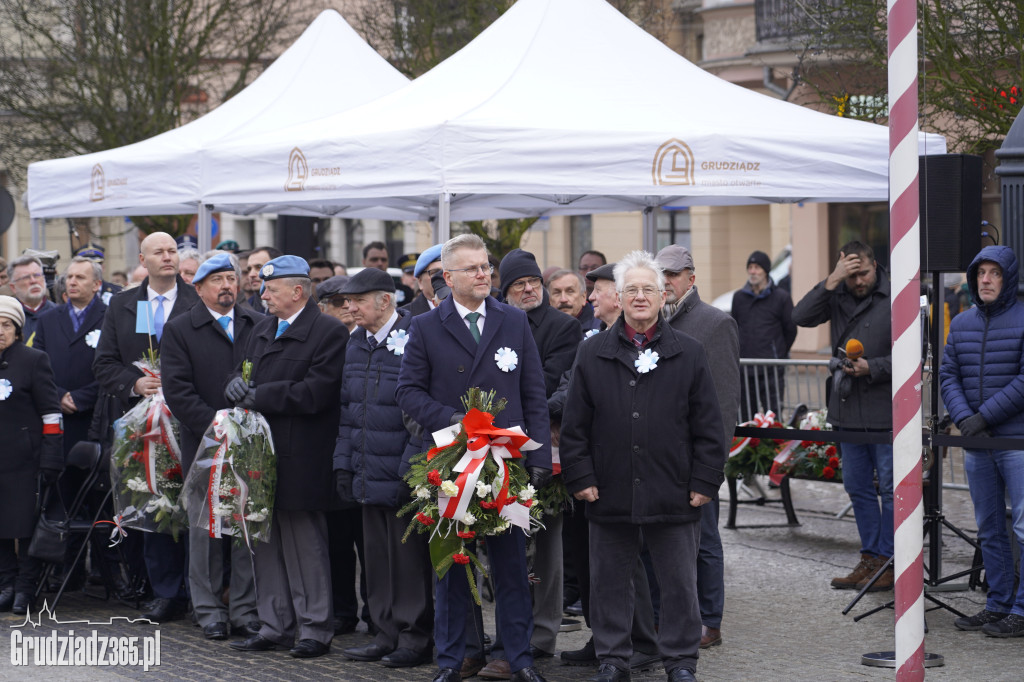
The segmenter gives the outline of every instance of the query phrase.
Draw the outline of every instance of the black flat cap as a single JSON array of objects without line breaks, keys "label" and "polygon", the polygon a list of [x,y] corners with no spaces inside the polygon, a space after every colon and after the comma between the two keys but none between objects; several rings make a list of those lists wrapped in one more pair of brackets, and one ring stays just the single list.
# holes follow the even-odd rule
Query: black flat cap
[{"label": "black flat cap", "polygon": [[344,274],[339,276],[332,276],[318,285],[316,291],[318,301],[338,295],[342,295],[342,289],[350,278]]},{"label": "black flat cap", "polygon": [[607,280],[614,281],[614,268],[617,263],[608,263],[588,272],[586,276],[587,279],[593,282],[600,280]]},{"label": "black flat cap", "polygon": [[385,271],[367,267],[351,277],[342,289],[341,293],[345,295],[354,295],[377,291],[393,293],[397,290],[394,281]]}]

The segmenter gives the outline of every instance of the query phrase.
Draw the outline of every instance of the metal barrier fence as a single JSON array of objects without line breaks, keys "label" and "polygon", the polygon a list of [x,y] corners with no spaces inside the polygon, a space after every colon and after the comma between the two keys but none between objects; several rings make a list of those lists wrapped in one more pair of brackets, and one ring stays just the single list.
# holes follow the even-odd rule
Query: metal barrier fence
[{"label": "metal barrier fence", "polygon": [[[745,359],[740,359],[741,369],[741,395],[736,424],[747,422],[756,414],[771,409],[782,424],[789,425],[796,413],[804,407],[811,412],[827,408],[825,383],[830,374],[828,360],[774,359]],[[942,465],[943,488],[951,489],[968,489],[963,467],[963,453],[962,448],[939,448],[944,458]],[[923,374],[922,383],[923,415],[926,420],[931,413],[931,372],[926,364]]]}]

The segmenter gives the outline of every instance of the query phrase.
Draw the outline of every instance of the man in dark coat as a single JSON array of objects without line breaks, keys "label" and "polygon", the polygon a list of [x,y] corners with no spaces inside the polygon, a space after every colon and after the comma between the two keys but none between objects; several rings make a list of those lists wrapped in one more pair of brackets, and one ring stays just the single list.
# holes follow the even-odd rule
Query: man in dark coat
[{"label": "man in dark coat", "polygon": [[[755,251],[749,257],[747,263],[748,282],[733,295],[731,314],[738,326],[741,358],[787,359],[798,330],[792,318],[793,305],[789,292],[778,287],[770,278],[771,261],[765,252]],[[747,367],[744,372],[740,404],[745,421],[751,419],[755,413],[772,411],[779,416],[782,405],[784,390],[784,376],[776,367]]]},{"label": "man in dark coat", "polygon": [[256,546],[254,559],[259,615],[262,625],[259,633],[230,646],[241,651],[264,651],[291,646],[292,657],[309,658],[327,654],[333,635],[326,513],[334,497],[332,458],[338,430],[340,389],[348,331],[340,321],[322,313],[311,297],[312,289],[306,261],[294,256],[283,256],[267,262],[259,273],[263,283],[263,298],[271,315],[259,322],[250,337],[243,357],[253,363],[251,386],[237,376],[230,381],[224,395],[231,404],[262,413],[270,426],[277,458],[277,483],[270,540]]},{"label": "man in dark coat", "polygon": [[[976,306],[957,316],[952,322],[940,373],[943,402],[963,436],[1024,438],[1024,339],[1024,307],[1017,299],[1019,271],[1017,257],[1009,246],[987,246],[980,251],[967,270],[967,282]],[[1024,449],[1010,450],[965,448],[965,470],[968,478],[989,589],[985,608],[975,615],[957,618],[954,625],[961,630],[979,630],[995,638],[1024,637],[1024,564],[1015,572],[1011,536],[1015,536],[1018,547],[1024,547]],[[1006,499],[1012,510],[1012,532],[1007,531]]]},{"label": "man in dark coat", "polygon": [[[199,299],[194,289],[186,284],[178,274],[178,252],[173,237],[158,231],[146,237],[140,245],[140,262],[149,274],[138,288],[121,292],[113,297],[105,317],[92,368],[102,390],[120,401],[120,408],[115,411],[119,416],[140,398],[154,394],[160,389],[160,380],[143,374],[133,363],[143,358],[149,349],[159,350],[165,323],[187,312]],[[143,616],[155,622],[171,620],[184,614],[186,604],[185,577],[186,550],[184,541],[176,542],[170,534],[147,532],[143,534],[144,561],[155,598],[145,608]],[[140,302],[149,305],[153,317],[154,334],[136,332],[137,313]]]},{"label": "man in dark coat", "polygon": [[66,268],[65,277],[68,301],[43,315],[38,320],[34,347],[49,354],[61,402],[61,410],[64,415],[64,448],[65,456],[74,444],[86,439],[98,396],[99,388],[92,366],[106,309],[99,294],[102,282],[100,265],[77,255]]},{"label": "man in dark coat", "polygon": [[17,615],[24,615],[31,607],[42,565],[40,561],[27,555],[37,518],[37,509],[42,488],[54,484],[63,466],[62,438],[60,405],[48,357],[44,352],[25,346],[23,331],[26,319],[22,304],[14,297],[0,296],[0,429],[5,443],[0,450],[0,593],[0,612],[12,610]]},{"label": "man in dark coat", "polygon": [[[658,252],[656,259],[665,272],[667,298],[663,316],[673,328],[700,341],[706,353],[723,420],[725,444],[731,443],[738,408],[740,388],[739,340],[735,320],[728,314],[702,301],[696,287],[692,255],[686,247],[671,244]],[[719,528],[719,496],[715,494],[711,502],[701,507],[701,526],[697,573],[698,595],[702,624],[701,649],[722,643],[721,624],[724,608],[724,557]]]},{"label": "man in dark coat", "polygon": [[561,453],[565,483],[577,499],[586,500],[590,524],[591,590],[591,619],[596,652],[602,664],[593,680],[608,682],[629,679],[630,629],[634,603],[631,581],[642,538],[649,549],[659,583],[662,612],[657,644],[670,682],[694,680],[701,631],[696,586],[696,557],[699,541],[700,506],[709,503],[723,481],[725,443],[720,411],[704,350],[698,341],[673,329],[659,315],[664,302],[663,270],[649,253],[638,251],[627,255],[616,265],[615,276],[624,315],[606,332],[584,341],[580,347],[562,421]]},{"label": "man in dark coat", "polygon": [[[884,270],[876,263],[872,248],[854,240],[842,247],[835,267],[828,277],[809,291],[793,310],[793,319],[800,326],[811,327],[830,322],[831,344],[837,366],[842,367],[843,380],[833,385],[828,401],[828,420],[836,429],[887,432],[892,430],[892,357],[890,285]],[[894,550],[893,495],[893,450],[891,444],[862,444],[844,443],[841,450],[844,487],[851,500],[861,544],[861,560],[847,576],[833,578],[830,585],[836,589],[859,589],[865,587],[879,567],[887,563]],[[863,356],[851,362],[842,362],[838,354],[852,338],[861,341]],[[892,566],[873,584],[872,591],[892,589],[894,577]]]},{"label": "man in dark coat", "polygon": [[[161,346],[161,380],[168,407],[179,420],[183,471],[187,474],[197,455],[204,434],[219,410],[228,407],[223,393],[230,374],[242,360],[242,352],[254,327],[264,317],[239,304],[237,259],[227,252],[221,252],[200,264],[192,283],[200,299],[188,312],[168,322]],[[188,578],[195,617],[207,639],[226,640],[230,629],[256,634],[259,630],[251,559],[247,547],[231,538],[211,538],[208,530],[192,524],[189,528],[189,565]],[[224,584],[224,552],[226,543],[231,554],[230,599],[227,607],[221,599]]]},{"label": "man in dark coat", "polygon": [[433,612],[430,558],[426,535],[415,534],[402,542],[410,517],[398,517],[396,512],[410,500],[410,492],[400,473],[409,465],[407,447],[409,438],[396,397],[397,382],[413,315],[396,312],[394,279],[376,268],[365,268],[350,279],[341,290],[358,325],[347,346],[342,387],[341,420],[334,460],[337,493],[343,501],[362,503],[362,538],[372,539],[364,545],[368,608],[377,632],[370,643],[344,650],[343,655],[357,661],[380,661],[387,667],[410,667],[431,661]]},{"label": "man in dark coat", "polygon": [[[539,489],[550,479],[551,461],[549,422],[540,360],[526,314],[491,298],[491,267],[483,240],[469,233],[449,240],[441,250],[445,279],[453,294],[434,310],[414,318],[399,378],[397,394],[399,406],[422,427],[425,436],[462,420],[461,398],[471,386],[494,391],[509,403],[496,417],[495,425],[502,428],[521,426],[541,447],[528,453],[525,462],[534,489]],[[486,539],[498,608],[498,617],[513,680],[531,682],[543,679],[534,668],[530,647],[532,620],[523,533],[514,531]],[[466,616],[471,598],[467,578],[463,571],[450,571],[437,582],[435,628],[439,670],[434,682],[457,682],[465,652]],[[494,360],[497,349],[504,347],[516,352],[518,363],[508,371],[501,371]]]},{"label": "man in dark coat", "polygon": [[47,285],[41,260],[35,256],[27,255],[13,260],[8,267],[9,279],[13,294],[21,303],[25,317],[25,322],[23,331],[26,346],[34,347],[35,333],[38,320],[40,316],[56,307],[54,303],[48,296]]}]

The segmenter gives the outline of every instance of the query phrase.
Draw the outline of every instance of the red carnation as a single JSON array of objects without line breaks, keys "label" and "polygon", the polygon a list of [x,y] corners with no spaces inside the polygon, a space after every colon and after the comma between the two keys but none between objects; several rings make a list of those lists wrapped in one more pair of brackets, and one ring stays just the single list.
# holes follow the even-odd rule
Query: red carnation
[{"label": "red carnation", "polygon": [[427,478],[428,482],[432,485],[437,486],[441,486],[442,480],[439,471],[435,469],[429,472]]},{"label": "red carnation", "polygon": [[458,537],[464,539],[471,539],[475,538],[476,533],[473,531],[458,531],[457,534]]},{"label": "red carnation", "polygon": [[760,444],[760,439],[751,439],[750,444],[751,446],[757,448]]},{"label": "red carnation", "polygon": [[817,458],[818,456],[818,454],[812,451],[807,453],[807,457],[810,458]]},{"label": "red carnation", "polygon": [[823,468],[822,474],[823,478],[827,479],[831,479],[835,477],[835,470],[831,466],[827,466]]},{"label": "red carnation", "polygon": [[813,444],[811,441],[805,440],[800,443],[800,447],[804,448],[805,449],[809,449]]},{"label": "red carnation", "polygon": [[260,479],[262,475],[262,472],[257,470],[251,470],[247,472],[247,473],[250,478],[256,480]]},{"label": "red carnation", "polygon": [[167,479],[181,479],[182,471],[180,466],[177,465],[164,471],[164,477]]},{"label": "red carnation", "polygon": [[417,513],[416,518],[419,522],[426,526],[429,526],[434,524],[436,521],[429,516],[425,514],[421,513]]},{"label": "red carnation", "polygon": [[233,495],[238,495],[239,493],[239,489],[235,487],[232,487],[230,490],[230,494]]},{"label": "red carnation", "polygon": [[461,553],[456,553],[452,555],[452,557],[454,562],[461,565],[466,565],[470,563],[470,558],[468,555]]},{"label": "red carnation", "polygon": [[826,455],[832,457],[836,456],[837,452],[836,448],[835,447],[830,445],[826,450]]},{"label": "red carnation", "polygon": [[786,442],[785,440],[781,439],[773,439],[773,441],[777,446],[780,445],[781,445]]},{"label": "red carnation", "polygon": [[235,522],[241,522],[242,518],[241,514],[237,513],[233,513],[232,516]]},{"label": "red carnation", "polygon": [[136,452],[132,453],[131,458],[139,462],[142,462],[144,458],[143,454],[140,450],[139,452]]},{"label": "red carnation", "polygon": [[833,456],[829,458],[829,467],[833,468],[834,469],[839,467],[839,463],[840,463],[838,458]]},{"label": "red carnation", "polygon": [[531,507],[534,501],[532,498],[521,503],[524,506],[528,508]]},{"label": "red carnation", "polygon": [[497,501],[480,501],[479,504],[483,509],[488,509],[488,510],[497,508]]}]

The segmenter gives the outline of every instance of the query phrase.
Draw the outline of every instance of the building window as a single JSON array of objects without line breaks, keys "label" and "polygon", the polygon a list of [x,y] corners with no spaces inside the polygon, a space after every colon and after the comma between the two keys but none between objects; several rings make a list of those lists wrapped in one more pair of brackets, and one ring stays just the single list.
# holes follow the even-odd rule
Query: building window
[{"label": "building window", "polygon": [[688,207],[676,207],[669,206],[655,209],[655,221],[657,232],[656,250],[660,250],[666,246],[674,244],[686,247],[687,249],[691,248],[690,212]]},{"label": "building window", "polygon": [[571,262],[568,266],[572,269],[576,269],[584,252],[593,249],[592,228],[592,215],[570,216]]},{"label": "building window", "polygon": [[876,261],[887,269],[889,265],[889,204],[882,202],[875,203],[832,203],[829,207],[829,262],[834,265],[840,247],[852,240],[857,240],[871,247],[875,254]]},{"label": "building window", "polygon": [[346,261],[345,265],[351,267],[362,266],[362,250],[364,243],[364,227],[362,221],[357,219],[344,219],[346,244],[345,257]]}]

